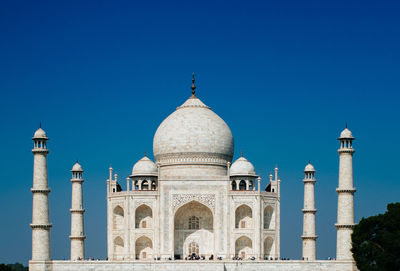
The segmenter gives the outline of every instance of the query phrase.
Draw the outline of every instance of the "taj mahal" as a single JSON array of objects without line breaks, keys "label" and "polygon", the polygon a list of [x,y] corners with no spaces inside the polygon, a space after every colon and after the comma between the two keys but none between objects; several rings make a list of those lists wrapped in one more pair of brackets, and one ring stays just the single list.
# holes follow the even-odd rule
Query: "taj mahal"
[{"label": "taj mahal", "polygon": [[354,137],[347,127],[340,133],[338,148],[339,159],[338,180],[337,223],[333,225],[337,228],[336,260],[317,260],[317,237],[315,222],[317,208],[314,198],[314,188],[316,180],[314,167],[309,163],[304,167],[304,202],[303,213],[302,260],[281,260],[280,252],[280,179],[278,167],[274,168],[265,187],[261,187],[261,179],[251,162],[242,156],[234,160],[234,140],[230,129],[223,119],[197,97],[194,76],[192,82],[192,95],[160,124],[153,138],[154,162],[146,155],[135,163],[129,176],[119,177],[110,166],[108,179],[103,182],[107,193],[107,260],[92,261],[85,258],[84,204],[82,194],[84,187],[84,171],[79,163],[73,164],[71,182],[72,187],[71,204],[70,260],[56,260],[51,258],[50,247],[50,231],[52,226],[49,216],[49,186],[47,169],[48,139],[46,132],[40,127],[33,135],[34,168],[32,193],[33,197],[32,222],[32,257],[29,263],[29,271],[87,271],[91,270],[184,271],[199,270],[208,271],[293,270],[348,271],[357,269],[351,253],[351,235],[354,227],[353,144]]}]

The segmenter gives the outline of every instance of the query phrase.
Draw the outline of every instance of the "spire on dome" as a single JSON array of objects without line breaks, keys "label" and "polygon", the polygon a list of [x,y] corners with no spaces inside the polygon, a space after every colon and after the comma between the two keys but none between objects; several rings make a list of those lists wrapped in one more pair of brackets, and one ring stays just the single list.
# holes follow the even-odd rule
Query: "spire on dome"
[{"label": "spire on dome", "polygon": [[196,90],[195,81],[195,75],[193,71],[192,76],[192,87],[191,85],[192,92],[192,96],[195,96],[195,88]]}]

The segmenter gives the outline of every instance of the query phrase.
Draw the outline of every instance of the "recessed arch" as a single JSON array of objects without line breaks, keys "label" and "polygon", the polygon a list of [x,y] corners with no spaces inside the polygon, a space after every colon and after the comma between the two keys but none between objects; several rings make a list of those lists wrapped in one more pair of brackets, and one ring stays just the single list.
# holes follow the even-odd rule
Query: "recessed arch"
[{"label": "recessed arch", "polygon": [[244,204],[243,204],[236,208],[235,213],[235,228],[252,228],[253,226],[253,221],[252,210],[248,205]]},{"label": "recessed arch", "polygon": [[[198,251],[198,255],[206,256],[210,256],[214,254],[214,233],[213,214],[210,208],[203,204],[197,201],[190,201],[182,206],[175,212],[174,219],[174,251],[175,257],[182,258],[189,256],[189,251]],[[197,248],[193,245],[195,242],[198,246]]]},{"label": "recessed arch", "polygon": [[252,241],[249,237],[245,236],[242,236],[236,240],[235,245],[235,256],[243,259],[247,259],[252,256],[253,256],[253,252]]},{"label": "recessed arch", "polygon": [[274,229],[275,224],[274,215],[274,209],[269,205],[264,208],[264,229]]},{"label": "recessed arch", "polygon": [[151,228],[153,227],[153,223],[152,210],[148,205],[144,204],[143,204],[136,208],[135,213],[135,228]]},{"label": "recessed arch", "polygon": [[114,259],[121,259],[123,258],[124,248],[124,240],[119,236],[118,236],[114,239],[113,243],[114,257]]},{"label": "recessed arch", "polygon": [[135,243],[135,249],[136,259],[143,260],[148,259],[152,259],[153,257],[153,247],[152,240],[149,238],[145,236],[142,236],[138,238]]},{"label": "recessed arch", "polygon": [[124,227],[124,212],[123,208],[119,205],[117,205],[113,210],[113,229],[118,230],[122,230]]},{"label": "recessed arch", "polygon": [[274,242],[273,238],[271,237],[267,237],[266,239],[265,237],[264,244],[264,259],[266,258],[270,259],[268,258],[272,257],[272,249]]}]

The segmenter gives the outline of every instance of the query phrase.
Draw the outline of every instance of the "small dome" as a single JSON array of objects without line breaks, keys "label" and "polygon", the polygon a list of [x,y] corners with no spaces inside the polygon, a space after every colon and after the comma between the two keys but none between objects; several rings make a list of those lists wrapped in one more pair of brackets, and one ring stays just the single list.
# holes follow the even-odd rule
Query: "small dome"
[{"label": "small dome", "polygon": [[132,176],[156,176],[158,175],[158,171],[156,166],[155,163],[146,156],[145,156],[141,159],[133,166],[132,171]]},{"label": "small dome", "polygon": [[73,167],[71,171],[74,172],[83,172],[83,170],[81,166],[78,162],[76,162]]},{"label": "small dome", "polygon": [[47,139],[47,137],[45,131],[41,128],[40,128],[34,133],[34,137],[32,138],[37,139],[43,138],[41,139]]},{"label": "small dome", "polygon": [[231,176],[240,175],[255,175],[255,171],[254,167],[251,162],[249,162],[246,158],[242,157],[241,157],[235,161],[231,166],[230,170],[230,174]]},{"label": "small dome", "polygon": [[341,133],[339,139],[354,139],[354,138],[351,131],[346,127]]},{"label": "small dome", "polygon": [[315,172],[315,170],[312,164],[310,163],[308,163],[305,168],[304,171],[305,172]]}]

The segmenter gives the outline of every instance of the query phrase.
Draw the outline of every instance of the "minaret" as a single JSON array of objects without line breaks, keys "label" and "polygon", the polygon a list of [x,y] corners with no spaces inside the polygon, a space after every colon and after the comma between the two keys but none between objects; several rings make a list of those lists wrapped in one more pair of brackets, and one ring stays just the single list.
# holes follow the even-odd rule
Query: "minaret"
[{"label": "minaret", "polygon": [[50,260],[50,231],[51,225],[49,221],[49,202],[48,197],[50,190],[48,184],[47,156],[49,152],[47,148],[47,141],[48,139],[44,130],[40,127],[35,133],[33,139],[34,143],[34,147],[32,151],[34,155],[33,186],[31,190],[33,194],[32,222],[30,225],[32,229],[32,261],[41,260]]},{"label": "minaret", "polygon": [[315,232],[315,214],[317,210],[315,208],[315,201],[314,188],[316,180],[314,176],[315,170],[313,166],[309,162],[306,166],[304,172],[306,177],[303,179],[304,187],[304,208],[302,209],[303,215],[303,233],[302,237],[303,241],[302,254],[303,260],[316,260],[316,241],[317,237]]},{"label": "minaret", "polygon": [[80,164],[76,162],[71,171],[72,172],[72,176],[71,180],[72,184],[72,193],[71,210],[70,208],[71,216],[71,233],[70,237],[71,243],[71,260],[85,260],[84,242],[85,238],[84,231],[84,214],[83,203],[82,184],[84,181],[82,177],[83,170]]},{"label": "minaret", "polygon": [[338,194],[338,205],[337,222],[335,225],[337,229],[337,260],[353,260],[351,249],[352,246],[351,241],[351,235],[355,226],[354,219],[354,194],[356,190],[353,186],[353,163],[352,161],[354,150],[352,146],[352,142],[355,138],[353,137],[351,131],[346,127],[341,133],[338,139],[340,142],[340,147],[338,151],[339,155],[339,185],[336,190]]}]

